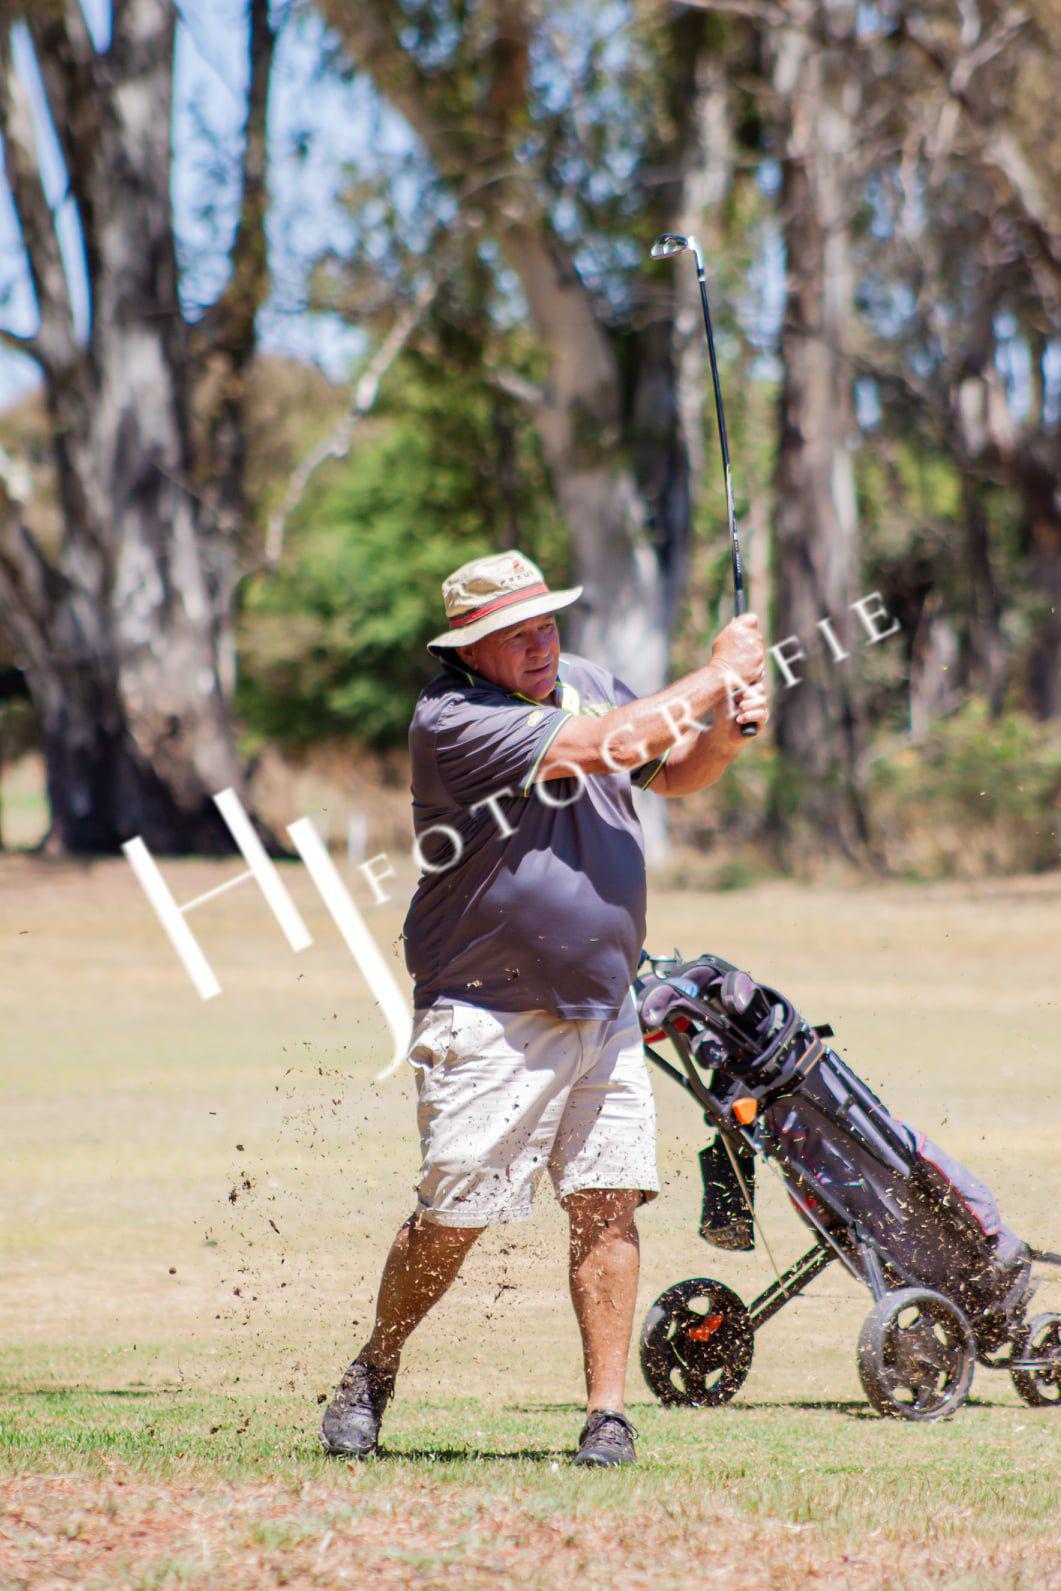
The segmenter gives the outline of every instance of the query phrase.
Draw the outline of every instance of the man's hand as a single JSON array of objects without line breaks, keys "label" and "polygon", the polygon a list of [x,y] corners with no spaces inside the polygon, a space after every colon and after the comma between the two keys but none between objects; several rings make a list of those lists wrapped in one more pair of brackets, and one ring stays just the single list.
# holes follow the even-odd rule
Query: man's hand
[{"label": "man's hand", "polygon": [[760,682],[734,693],[732,708],[721,708],[716,715],[716,734],[727,744],[732,743],[733,753],[747,745],[747,740],[742,735],[741,726],[746,723],[754,723],[761,729],[769,720],[769,706],[767,692],[764,684]]},{"label": "man's hand", "polygon": [[711,662],[725,680],[728,698],[726,709],[716,712],[716,740],[727,748],[727,754],[734,755],[743,742],[742,727],[750,723],[760,727],[768,721],[767,695],[762,683],[765,670],[765,652],[756,614],[748,613],[735,618],[722,630],[713,643]]},{"label": "man's hand", "polygon": [[744,685],[756,684],[762,679],[765,669],[765,651],[757,616],[753,613],[747,613],[729,622],[713,642],[711,662],[736,674]]}]

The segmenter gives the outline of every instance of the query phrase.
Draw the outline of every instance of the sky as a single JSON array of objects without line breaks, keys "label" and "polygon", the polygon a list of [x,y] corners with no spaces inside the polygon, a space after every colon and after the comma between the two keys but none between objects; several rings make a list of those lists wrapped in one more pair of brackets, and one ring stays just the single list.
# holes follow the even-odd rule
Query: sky
[{"label": "sky", "polygon": [[[384,163],[392,165],[414,151],[413,137],[399,117],[380,104],[367,79],[340,70],[328,55],[328,33],[303,0],[273,0],[281,26],[271,86],[269,120],[271,205],[268,221],[273,290],[259,317],[260,349],[315,361],[335,380],[347,380],[366,343],[361,332],[337,316],[307,313],[306,286],[311,264],[328,246],[343,254],[356,242],[356,222],[341,197],[350,168],[364,175]],[[194,318],[224,287],[239,201],[239,160],[245,111],[247,0],[178,0],[171,182],[185,312]],[[30,44],[16,29],[14,56],[34,104],[39,155],[48,199],[55,211],[80,334],[86,335],[89,310],[76,217]],[[754,374],[775,378],[773,351],[784,300],[784,253],[777,227],[765,228],[760,259],[754,264],[737,310],[744,334],[759,354]],[[11,202],[0,166],[0,323],[23,334],[34,330],[37,317]],[[1020,414],[1022,393],[1030,390],[1027,349],[1000,329],[999,366]],[[36,386],[38,375],[33,362],[0,347],[0,407]],[[110,0],[80,0],[98,48],[105,49],[109,38]],[[1061,409],[1061,346],[1060,342],[1050,347],[1046,374],[1052,408]],[[872,384],[861,382],[856,393],[859,422],[870,429],[880,414]],[[777,177],[768,160],[759,173],[765,188]]]},{"label": "sky", "polygon": [[[268,226],[274,288],[258,322],[261,349],[313,360],[335,380],[347,379],[366,343],[358,329],[335,316],[306,313],[306,284],[311,263],[328,246],[344,253],[356,241],[355,221],[341,198],[345,172],[355,164],[361,176],[385,162],[391,166],[415,150],[414,139],[399,117],[382,105],[366,80],[340,72],[327,58],[328,33],[316,16],[299,0],[275,0],[285,14],[272,75],[269,120],[271,205]],[[179,0],[174,88],[172,196],[181,263],[183,308],[194,318],[224,287],[239,201],[239,161],[247,79],[246,0]],[[80,333],[86,333],[89,312],[75,210],[65,193],[65,175],[30,43],[24,34],[15,40],[16,60],[34,104],[39,152],[48,198],[56,212]],[[783,299],[784,265],[778,237],[768,238],[737,312],[752,345],[760,350],[757,374],[776,375],[768,351],[777,329]],[[35,329],[36,311],[10,198],[0,170],[0,318],[11,330],[26,333]],[[36,365],[15,353],[0,348],[0,407],[18,398],[38,383]],[[105,49],[109,40],[110,0],[80,0],[98,48]],[[519,293],[515,313],[525,313]]]},{"label": "sky", "polygon": [[[344,249],[352,240],[353,221],[338,199],[345,165],[369,151],[398,155],[412,140],[399,119],[380,110],[367,85],[318,68],[325,31],[314,15],[296,10],[281,28],[273,74],[270,105],[270,254],[276,280],[273,292],[258,321],[262,349],[313,359],[336,380],[346,377],[364,342],[357,330],[334,317],[306,314],[305,292],[308,263],[328,244]],[[193,315],[217,296],[227,277],[227,256],[239,202],[239,159],[247,77],[245,0],[180,0],[175,69],[172,191],[186,311]],[[47,196],[56,213],[80,334],[88,327],[88,307],[75,212],[64,194],[65,176],[31,49],[24,35],[15,41],[16,62],[33,98],[39,152]],[[7,185],[0,179],[0,312],[6,326],[23,334],[35,329],[36,312]],[[37,384],[36,366],[15,353],[0,349],[0,404],[10,402]],[[107,46],[110,0],[81,0],[98,47]]]}]

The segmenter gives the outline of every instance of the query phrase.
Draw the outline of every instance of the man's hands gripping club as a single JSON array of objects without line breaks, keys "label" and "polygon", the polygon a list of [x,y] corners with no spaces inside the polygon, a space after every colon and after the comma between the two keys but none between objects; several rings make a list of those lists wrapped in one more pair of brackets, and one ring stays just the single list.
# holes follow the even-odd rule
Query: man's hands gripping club
[{"label": "man's hands gripping club", "polygon": [[726,675],[728,700],[724,719],[739,737],[743,724],[765,725],[769,717],[767,693],[763,683],[765,667],[765,650],[756,615],[746,614],[733,619],[719,634],[712,645],[712,663],[717,665]]},{"label": "man's hands gripping club", "polygon": [[565,723],[545,755],[538,780],[634,770],[668,753],[667,763],[652,784],[653,791],[670,796],[688,794],[715,782],[743,745],[742,726],[747,723],[766,724],[768,717],[767,695],[764,686],[765,650],[756,615],[747,613],[731,621],[715,639],[709,664],[658,692],[596,718],[576,717]]}]

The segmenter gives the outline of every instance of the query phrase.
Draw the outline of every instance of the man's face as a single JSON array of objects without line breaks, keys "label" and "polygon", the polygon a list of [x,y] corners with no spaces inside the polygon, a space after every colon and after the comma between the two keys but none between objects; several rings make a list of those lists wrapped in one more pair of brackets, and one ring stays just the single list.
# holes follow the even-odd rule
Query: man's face
[{"label": "man's face", "polygon": [[493,682],[537,701],[545,701],[554,689],[557,680],[560,651],[558,628],[553,614],[518,623],[493,633],[471,646],[458,649],[460,655],[468,665]]}]

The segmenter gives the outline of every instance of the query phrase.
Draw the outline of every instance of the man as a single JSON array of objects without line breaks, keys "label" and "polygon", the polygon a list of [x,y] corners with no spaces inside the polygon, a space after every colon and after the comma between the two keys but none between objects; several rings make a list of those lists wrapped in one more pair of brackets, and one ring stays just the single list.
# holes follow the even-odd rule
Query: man
[{"label": "man", "polygon": [[633,783],[668,797],[691,794],[716,781],[742,747],[741,724],[767,722],[763,645],[754,614],[733,621],[717,636],[707,665],[654,695],[639,700],[621,681],[582,657],[561,656],[555,614],[581,596],[581,588],[551,591],[530,559],[514,552],[473,560],[442,585],[449,630],[429,643],[444,668],[418,699],[410,733],[414,824],[423,871],[405,923],[406,961],[415,981],[415,1025],[409,1056],[415,1072],[423,1163],[416,1212],[399,1231],[386,1261],[372,1334],[342,1379],[321,1424],[328,1452],[361,1458],[374,1451],[405,1340],[450,1284],[485,1225],[529,1218],[535,1181],[546,1168],[570,1221],[570,1288],[583,1346],[588,1408],[575,1463],[596,1467],[634,1460],[634,1431],[624,1415],[624,1385],[638,1280],[637,1206],[658,1193],[653,1103],[630,986],[644,937],[646,884],[642,837],[631,794]]}]

